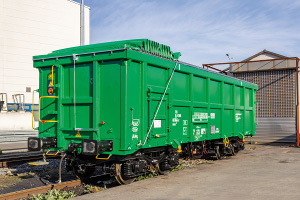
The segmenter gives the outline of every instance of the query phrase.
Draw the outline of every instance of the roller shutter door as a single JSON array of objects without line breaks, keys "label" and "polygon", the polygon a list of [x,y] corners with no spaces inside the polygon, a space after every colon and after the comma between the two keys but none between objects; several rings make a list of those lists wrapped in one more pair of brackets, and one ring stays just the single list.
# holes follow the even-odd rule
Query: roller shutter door
[{"label": "roller shutter door", "polygon": [[258,123],[256,136],[254,141],[263,142],[289,142],[294,143],[296,140],[296,91],[295,84],[296,80],[295,75],[295,70],[289,70],[264,71],[250,72],[236,73],[233,75],[237,78],[251,82],[257,84],[259,88],[256,95],[256,99],[258,103]]}]

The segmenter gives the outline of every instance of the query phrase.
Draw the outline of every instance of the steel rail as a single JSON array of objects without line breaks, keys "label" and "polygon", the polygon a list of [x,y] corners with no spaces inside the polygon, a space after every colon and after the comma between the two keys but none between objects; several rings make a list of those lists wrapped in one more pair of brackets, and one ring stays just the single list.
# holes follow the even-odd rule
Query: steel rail
[{"label": "steel rail", "polygon": [[80,180],[76,180],[74,181],[70,181],[57,184],[56,184],[34,188],[31,189],[14,192],[1,195],[0,196],[0,200],[15,200],[23,198],[27,198],[33,195],[39,194],[43,194],[49,192],[47,191],[55,189],[58,190],[69,188],[70,188],[81,185],[81,181]]}]

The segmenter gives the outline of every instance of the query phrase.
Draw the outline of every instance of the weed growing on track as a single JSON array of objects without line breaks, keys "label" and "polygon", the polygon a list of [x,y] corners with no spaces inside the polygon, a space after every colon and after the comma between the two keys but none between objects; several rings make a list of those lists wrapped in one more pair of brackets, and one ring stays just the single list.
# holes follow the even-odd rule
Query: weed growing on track
[{"label": "weed growing on track", "polygon": [[182,165],[179,165],[177,166],[170,171],[172,172],[182,170],[186,168],[186,167]]},{"label": "weed growing on track", "polygon": [[155,172],[149,172],[151,173],[147,172],[143,175],[139,176],[136,180],[138,181],[146,179],[151,178],[158,176],[159,175]]},{"label": "weed growing on track", "polygon": [[2,149],[0,147],[0,156],[2,153]]},{"label": "weed growing on track", "polygon": [[[180,161],[178,166],[177,166],[170,171],[173,172],[181,170],[188,168],[195,167],[197,165],[210,163],[210,162],[206,160],[196,159],[194,160],[186,160],[188,161],[182,160]],[[147,172],[143,175],[140,176],[135,180],[138,181],[146,179],[151,178],[158,176],[159,175],[155,172]]]},{"label": "weed growing on track", "polygon": [[55,190],[50,190],[45,194],[40,194],[34,195],[26,200],[64,200],[83,195],[100,191],[107,190],[106,185],[103,186],[105,187],[100,187],[89,185],[80,185],[82,186],[71,188],[67,188],[69,189],[65,191],[63,190],[59,190],[53,189]]},{"label": "weed growing on track", "polygon": [[96,185],[95,187],[91,185],[86,185],[85,192],[86,193],[88,194],[94,192],[95,189],[97,189]]},{"label": "weed growing on track", "polygon": [[62,191],[54,189],[55,190],[49,190],[46,194],[42,194],[34,195],[34,196],[29,199],[31,200],[61,200],[68,199],[76,197],[75,193],[72,191]]},{"label": "weed growing on track", "polygon": [[104,187],[100,187],[89,185],[85,185],[85,191],[84,189],[85,194],[94,193],[95,192],[102,191],[107,189],[105,184]]}]

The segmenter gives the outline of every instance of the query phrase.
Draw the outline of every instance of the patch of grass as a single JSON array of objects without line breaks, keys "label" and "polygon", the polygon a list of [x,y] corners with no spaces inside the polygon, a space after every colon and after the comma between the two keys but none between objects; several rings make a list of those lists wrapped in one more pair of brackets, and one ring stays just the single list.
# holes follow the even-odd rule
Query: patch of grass
[{"label": "patch of grass", "polygon": [[182,170],[186,168],[186,167],[180,164],[179,165],[172,169],[171,172]]},{"label": "patch of grass", "polygon": [[159,175],[155,172],[149,172],[151,173],[147,172],[143,175],[139,176],[136,180],[138,181],[146,179],[156,177],[154,176],[158,176]]},{"label": "patch of grass", "polygon": [[89,185],[85,185],[85,190],[83,191],[87,194],[96,192],[106,190],[107,189],[105,184],[104,187],[100,187]]},{"label": "patch of grass", "polygon": [[20,177],[16,176],[0,176],[0,188],[3,187],[7,187],[12,186],[22,181],[22,179]]},{"label": "patch of grass", "polygon": [[24,173],[18,174],[18,177],[22,179],[28,179],[34,177],[35,173],[31,172],[27,173]]},{"label": "patch of grass", "polygon": [[[171,172],[173,172],[185,169],[191,167],[195,167],[197,165],[208,164],[212,164],[211,162],[206,160],[202,160],[198,159],[199,160],[193,160],[185,161],[181,160],[179,161],[179,165],[172,169]],[[136,180],[138,181],[150,178],[152,178],[159,175],[155,172],[147,172],[143,175],[139,176]]]},{"label": "patch of grass", "polygon": [[94,186],[90,185],[86,185],[85,188],[85,193],[90,193],[94,192]]},{"label": "patch of grass", "polygon": [[2,153],[2,149],[0,147],[0,156]]},{"label": "patch of grass", "polygon": [[35,195],[29,199],[32,200],[63,200],[68,199],[76,197],[75,193],[72,191],[64,191],[53,189],[55,190],[50,190],[45,194],[41,194]]}]

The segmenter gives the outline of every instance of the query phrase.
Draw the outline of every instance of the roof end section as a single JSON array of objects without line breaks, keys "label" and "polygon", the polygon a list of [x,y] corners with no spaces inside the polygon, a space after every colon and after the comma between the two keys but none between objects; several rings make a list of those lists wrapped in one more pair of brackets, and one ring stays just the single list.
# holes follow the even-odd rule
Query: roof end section
[{"label": "roof end section", "polygon": [[133,40],[127,40],[111,42],[94,44],[74,47],[58,50],[54,51],[51,53],[45,55],[41,55],[35,56],[33,58],[34,60],[38,60],[57,57],[66,56],[70,56],[74,54],[82,54],[95,52],[106,51],[121,49],[130,49],[147,53],[160,57],[172,60],[178,60],[181,55],[180,51],[176,53],[172,52],[169,46],[161,44],[151,40],[145,39],[135,39]]}]

